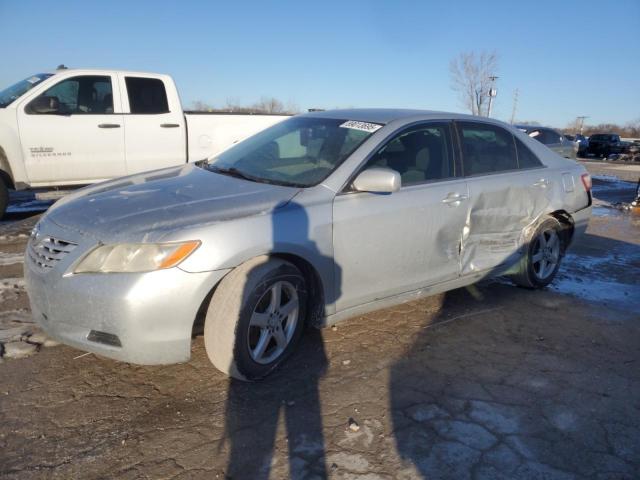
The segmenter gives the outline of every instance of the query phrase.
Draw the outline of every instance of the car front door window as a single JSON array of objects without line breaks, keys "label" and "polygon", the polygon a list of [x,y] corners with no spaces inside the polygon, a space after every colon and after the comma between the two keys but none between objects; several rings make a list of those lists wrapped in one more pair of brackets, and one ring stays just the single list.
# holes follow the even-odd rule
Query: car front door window
[{"label": "car front door window", "polygon": [[450,126],[445,123],[433,123],[409,128],[388,141],[367,163],[365,168],[378,167],[384,167],[392,169],[400,173],[403,186],[408,186],[433,181],[451,178],[455,176]]}]

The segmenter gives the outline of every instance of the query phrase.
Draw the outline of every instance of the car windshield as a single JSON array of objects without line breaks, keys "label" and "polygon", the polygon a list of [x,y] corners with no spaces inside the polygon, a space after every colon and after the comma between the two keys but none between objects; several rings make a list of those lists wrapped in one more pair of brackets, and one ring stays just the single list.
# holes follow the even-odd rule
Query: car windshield
[{"label": "car windshield", "polygon": [[15,84],[1,91],[0,92],[0,108],[4,108],[41,82],[54,74],[36,74]]},{"label": "car windshield", "polygon": [[277,124],[239,143],[208,162],[208,168],[215,172],[239,177],[258,182],[300,187],[310,187],[323,181],[381,125],[344,119],[336,119],[305,117],[294,117]]}]

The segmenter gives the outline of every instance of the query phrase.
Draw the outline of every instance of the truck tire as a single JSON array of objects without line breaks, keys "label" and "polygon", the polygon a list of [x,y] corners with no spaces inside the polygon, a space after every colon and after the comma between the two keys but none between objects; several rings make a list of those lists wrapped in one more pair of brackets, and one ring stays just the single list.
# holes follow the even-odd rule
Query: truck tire
[{"label": "truck tire", "polygon": [[5,213],[8,206],[9,200],[9,194],[8,187],[1,174],[0,175],[0,219],[2,219]]},{"label": "truck tire", "polygon": [[536,229],[526,247],[526,251],[520,261],[517,273],[511,275],[511,279],[517,286],[533,289],[543,288],[552,282],[557,273],[562,259],[564,248],[563,244],[562,226],[556,219],[550,217],[543,221]]},{"label": "truck tire", "polygon": [[204,339],[206,351],[211,362],[217,369],[239,380],[252,381],[263,378],[273,371],[292,353],[300,339],[305,325],[307,293],[305,279],[299,270],[292,264],[283,260],[260,256],[237,267],[220,282],[213,295],[205,318]]}]

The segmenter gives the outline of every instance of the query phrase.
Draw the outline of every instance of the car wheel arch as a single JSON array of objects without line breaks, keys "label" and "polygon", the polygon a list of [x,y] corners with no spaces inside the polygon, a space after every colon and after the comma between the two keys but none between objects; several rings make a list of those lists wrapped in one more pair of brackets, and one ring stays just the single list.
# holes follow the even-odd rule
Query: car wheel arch
[{"label": "car wheel arch", "polygon": [[574,232],[574,222],[573,218],[570,213],[565,210],[559,209],[561,210],[556,210],[548,214],[548,216],[554,218],[559,222],[562,227],[561,233],[562,247],[562,251],[563,253],[570,244],[572,240]]},{"label": "car wheel arch", "polygon": [[[287,252],[270,252],[250,256],[239,262],[233,268],[229,269],[229,272],[255,258],[265,255],[287,261],[297,267],[303,275],[308,286],[309,290],[307,297],[308,301],[307,309],[308,315],[308,322],[316,325],[320,324],[325,315],[325,297],[324,284],[320,275],[316,267],[306,259],[299,255]],[[226,274],[216,282],[211,288],[201,303],[192,324],[192,338],[203,334],[204,330],[204,323],[207,311],[212,298],[217,288],[226,276]]]}]

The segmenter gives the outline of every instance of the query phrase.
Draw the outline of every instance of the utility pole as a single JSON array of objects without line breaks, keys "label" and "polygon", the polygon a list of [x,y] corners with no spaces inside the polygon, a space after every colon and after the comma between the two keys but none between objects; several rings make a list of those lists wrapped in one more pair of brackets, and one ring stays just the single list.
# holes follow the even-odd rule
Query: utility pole
[{"label": "utility pole", "polygon": [[497,91],[493,86],[495,82],[495,80],[499,78],[498,76],[490,76],[489,78],[491,82],[491,85],[488,93],[489,99],[488,110],[487,117],[491,117],[491,114],[493,99],[497,95]]},{"label": "utility pole", "polygon": [[589,118],[589,116],[577,116],[576,119],[580,121],[580,132],[579,132],[582,136],[584,124],[584,120],[587,118]]},{"label": "utility pole", "polygon": [[510,121],[511,124],[513,124],[515,120],[515,117],[517,106],[519,92],[520,91],[516,88],[514,92],[513,102],[512,113]]}]

